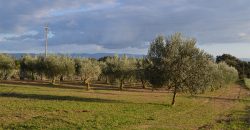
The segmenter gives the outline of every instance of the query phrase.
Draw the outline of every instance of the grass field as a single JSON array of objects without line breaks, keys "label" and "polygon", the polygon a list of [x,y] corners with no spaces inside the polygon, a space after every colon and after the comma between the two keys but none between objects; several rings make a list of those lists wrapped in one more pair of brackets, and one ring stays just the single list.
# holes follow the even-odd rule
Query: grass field
[{"label": "grass field", "polygon": [[191,96],[187,94],[181,94],[177,95],[176,106],[169,106],[173,94],[166,91],[155,91],[136,89],[128,89],[124,91],[96,89],[87,91],[79,87],[63,87],[57,86],[53,87],[45,84],[41,84],[9,83],[2,83],[0,86],[0,129],[88,129],[101,129],[99,130],[111,129],[184,129],[249,129],[250,105],[249,91],[244,89],[237,85],[233,85],[219,90],[215,92],[203,95]]}]

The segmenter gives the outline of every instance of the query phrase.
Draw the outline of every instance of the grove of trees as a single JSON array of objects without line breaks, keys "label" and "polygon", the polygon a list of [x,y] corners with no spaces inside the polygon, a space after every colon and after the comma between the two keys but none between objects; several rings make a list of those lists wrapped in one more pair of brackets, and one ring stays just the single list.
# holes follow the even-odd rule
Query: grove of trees
[{"label": "grove of trees", "polygon": [[68,56],[56,55],[50,55],[46,57],[42,56],[32,56],[26,55],[19,59],[16,59],[6,54],[0,54],[0,80],[16,79],[25,80],[48,80],[53,84],[60,83],[60,81],[69,80],[79,80],[85,85],[87,90],[89,90],[94,81],[100,80],[109,84],[116,84],[120,90],[124,90],[124,85],[128,83],[140,83],[143,89],[150,87],[153,89],[163,88],[163,87],[173,92],[172,106],[175,104],[176,95],[181,92],[193,94],[203,93],[206,91],[212,91],[220,88],[234,82],[238,79],[238,75],[250,75],[246,64],[245,69],[243,74],[242,69],[242,65],[241,61],[234,57],[229,55],[224,55],[217,57],[216,62],[212,56],[196,47],[196,39],[183,37],[180,33],[176,33],[168,37],[162,36],[158,36],[151,43],[147,55],[142,58],[132,58],[125,55],[121,57],[117,56],[109,56],[101,58],[99,60],[87,58],[73,58]]}]

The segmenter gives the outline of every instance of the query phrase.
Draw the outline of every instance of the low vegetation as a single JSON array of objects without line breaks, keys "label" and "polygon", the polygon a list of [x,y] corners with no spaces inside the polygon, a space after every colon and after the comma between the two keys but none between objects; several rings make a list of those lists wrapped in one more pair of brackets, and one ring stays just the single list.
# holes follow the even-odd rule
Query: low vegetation
[{"label": "low vegetation", "polygon": [[[0,54],[0,103],[0,126],[4,129],[179,129],[183,128],[192,129],[211,129],[209,128],[228,129],[224,122],[219,123],[213,121],[219,119],[227,113],[237,110],[245,110],[249,102],[247,90],[243,89],[234,83],[240,78],[248,77],[248,73],[245,68],[248,63],[242,62],[233,56],[227,55],[218,56],[216,60],[210,55],[196,47],[196,40],[192,38],[183,37],[179,32],[167,37],[163,36],[159,36],[151,42],[147,55],[142,58],[132,58],[125,55],[121,57],[116,56],[109,56],[98,59],[84,58],[75,58],[60,55],[36,56],[23,55],[21,59],[16,59],[6,54]],[[236,122],[230,122],[230,127],[243,128],[247,128],[249,124],[244,121],[240,120],[245,125],[233,126]],[[249,79],[245,79],[246,86],[250,85]],[[164,101],[171,100],[169,104]],[[82,88],[86,85],[86,90]],[[248,110],[244,113],[248,114]]]},{"label": "low vegetation", "polygon": [[[246,90],[241,90],[242,102],[237,100],[238,93],[240,89],[237,85],[228,86],[214,92],[205,94],[200,94],[195,96],[191,96],[187,94],[180,93],[178,97],[178,102],[173,108],[166,100],[172,99],[172,94],[167,91],[159,91],[143,90],[139,88],[129,89],[126,91],[117,91],[111,87],[103,85],[103,90],[93,85],[91,92],[81,88],[81,84],[68,87],[68,83],[52,87],[46,84],[38,83],[6,81],[7,84],[0,84],[0,129],[73,129],[154,129],[195,129],[210,128],[227,129],[229,126],[227,120],[230,120],[229,114],[242,111],[240,115],[236,115],[241,119],[246,118],[249,113],[247,107],[250,100],[246,97]],[[235,126],[231,128],[235,129],[246,128],[248,127],[244,119],[229,123]],[[241,123],[245,124],[244,127]]]}]

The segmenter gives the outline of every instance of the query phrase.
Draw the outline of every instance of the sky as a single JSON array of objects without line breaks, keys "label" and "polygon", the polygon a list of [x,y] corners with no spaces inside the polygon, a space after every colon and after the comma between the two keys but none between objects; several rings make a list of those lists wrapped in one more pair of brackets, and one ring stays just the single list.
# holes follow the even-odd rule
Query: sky
[{"label": "sky", "polygon": [[170,35],[176,32],[181,32],[184,36],[189,37],[196,38],[198,47],[215,56],[225,53],[231,54],[239,58],[250,58],[250,0],[0,0],[0,52],[5,53],[44,53],[44,25],[49,24],[49,53],[119,53],[146,54],[150,43],[157,35]]}]

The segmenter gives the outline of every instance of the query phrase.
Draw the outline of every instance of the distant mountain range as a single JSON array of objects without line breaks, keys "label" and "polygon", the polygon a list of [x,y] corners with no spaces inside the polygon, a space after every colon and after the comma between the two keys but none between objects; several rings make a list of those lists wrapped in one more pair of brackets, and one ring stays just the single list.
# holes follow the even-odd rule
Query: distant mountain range
[{"label": "distant mountain range", "polygon": [[250,58],[240,58],[240,60],[250,62]]},{"label": "distant mountain range", "polygon": [[[75,58],[76,57],[80,57],[93,58],[98,59],[105,56],[113,56],[117,54],[115,53],[96,53],[92,54],[84,53],[74,53],[68,54],[56,53],[59,55],[67,55]],[[21,58],[21,56],[29,54],[28,55],[34,56],[45,55],[43,54],[27,53],[11,53],[8,55],[11,55],[15,57],[16,58]],[[139,54],[124,54],[126,55],[129,57],[141,58],[146,55]],[[239,58],[240,60],[250,62],[250,58]],[[120,56],[125,55],[123,54],[118,54],[118,56]]]},{"label": "distant mountain range", "polygon": [[[93,58],[98,59],[105,56],[112,56],[116,55],[116,53],[96,53],[92,54],[84,53],[74,53],[68,54],[56,53],[59,55],[66,55],[72,57],[80,57]],[[11,55],[16,58],[18,59],[22,57],[24,55],[29,55],[34,56],[45,55],[43,54],[27,53],[11,53],[8,55]],[[135,54],[124,54],[129,57],[140,58],[144,56],[145,55]],[[125,55],[123,54],[117,54],[119,56]]]}]

